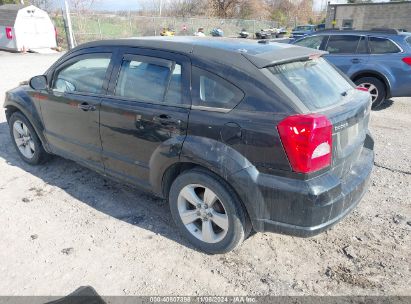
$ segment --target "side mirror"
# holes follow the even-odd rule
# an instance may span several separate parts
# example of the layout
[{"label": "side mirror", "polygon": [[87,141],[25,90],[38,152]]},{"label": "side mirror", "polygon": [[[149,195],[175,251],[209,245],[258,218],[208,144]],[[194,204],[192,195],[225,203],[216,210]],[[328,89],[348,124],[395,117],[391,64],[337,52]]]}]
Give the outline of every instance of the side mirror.
[{"label": "side mirror", "polygon": [[38,75],[40,76],[36,76],[30,79],[29,84],[32,89],[37,90],[46,90],[48,86],[47,84],[47,80],[46,76],[42,75]]}]

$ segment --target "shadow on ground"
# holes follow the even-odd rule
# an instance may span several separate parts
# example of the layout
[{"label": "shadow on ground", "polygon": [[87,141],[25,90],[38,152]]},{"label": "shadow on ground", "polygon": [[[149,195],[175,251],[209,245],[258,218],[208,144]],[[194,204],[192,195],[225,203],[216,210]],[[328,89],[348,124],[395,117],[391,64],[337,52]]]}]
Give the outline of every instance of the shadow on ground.
[{"label": "shadow on ground", "polygon": [[381,105],[374,109],[372,110],[375,111],[379,111],[384,110],[392,106],[394,102],[393,100],[389,99],[387,100],[385,100]]},{"label": "shadow on ground", "polygon": [[[150,194],[108,179],[101,175],[79,165],[74,162],[55,156],[51,158],[51,160],[40,166],[31,166],[22,161],[15,150],[10,137],[9,132],[8,124],[5,122],[0,123],[0,158],[4,159],[8,165],[18,167],[31,174],[41,179],[45,183],[59,188],[77,200],[97,210],[115,218],[163,236],[189,248],[194,249],[185,239],[181,237],[172,219],[167,202]],[[42,193],[40,189],[37,193]]]}]

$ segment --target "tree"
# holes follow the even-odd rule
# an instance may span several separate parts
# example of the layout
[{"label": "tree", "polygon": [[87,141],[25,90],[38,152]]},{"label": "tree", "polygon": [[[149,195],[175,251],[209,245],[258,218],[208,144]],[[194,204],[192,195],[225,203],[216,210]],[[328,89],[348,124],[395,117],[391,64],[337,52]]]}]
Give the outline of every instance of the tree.
[{"label": "tree", "polygon": [[52,0],[30,0],[29,3],[40,8],[44,10],[49,11],[52,9]]},{"label": "tree", "polygon": [[68,0],[69,4],[72,11],[83,12],[87,11],[91,9],[95,1],[96,0]]},{"label": "tree", "polygon": [[222,18],[226,18],[231,17],[236,14],[239,10],[239,4],[243,2],[242,0],[209,0],[209,6],[211,14],[214,16]]},{"label": "tree", "polygon": [[7,4],[21,4],[21,1],[19,0],[0,0],[0,5]]},{"label": "tree", "polygon": [[206,3],[202,0],[176,0],[168,3],[168,4],[165,8],[167,15],[172,16],[179,16],[184,17],[197,16],[204,15],[204,14],[206,10]]}]

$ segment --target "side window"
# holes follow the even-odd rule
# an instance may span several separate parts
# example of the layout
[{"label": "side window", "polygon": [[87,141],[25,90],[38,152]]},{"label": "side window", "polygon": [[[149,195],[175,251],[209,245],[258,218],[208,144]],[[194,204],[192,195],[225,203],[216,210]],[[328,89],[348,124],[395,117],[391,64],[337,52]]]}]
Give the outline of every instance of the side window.
[{"label": "side window", "polygon": [[182,93],[182,69],[181,65],[177,64],[175,64],[174,68],[171,74],[170,81],[167,93],[165,98],[165,102],[168,103],[178,104],[182,103],[183,98]]},{"label": "side window", "polygon": [[115,91],[116,96],[131,98],[138,101],[155,102],[165,102],[179,104],[182,102],[182,84],[181,65],[163,59],[144,56],[127,56],[123,60],[120,70]]},{"label": "side window", "polygon": [[360,54],[367,54],[368,52],[367,44],[366,39],[366,37],[362,36],[360,39],[359,44],[358,42],[357,52],[355,53]]},{"label": "side window", "polygon": [[106,73],[110,63],[111,54],[103,54],[100,56],[93,56],[93,58],[84,58],[74,62],[60,70],[55,74],[53,84],[53,90],[58,92],[67,93],[84,93],[99,94],[101,93]]},{"label": "side window", "polygon": [[350,35],[332,35],[334,36],[330,36],[326,50],[327,51],[332,54],[352,54],[356,52],[357,48],[360,38],[360,36]]},{"label": "side window", "polygon": [[401,51],[393,42],[388,39],[385,38],[369,37],[369,45],[371,54],[380,54],[393,53],[397,53]]},{"label": "side window", "polygon": [[214,108],[233,109],[243,98],[245,94],[238,88],[222,78],[212,73],[206,71],[199,68],[193,67],[193,81],[194,85],[193,90],[193,105]]},{"label": "side window", "polygon": [[321,46],[323,40],[325,36],[313,36],[302,39],[294,44],[296,45],[311,48],[319,50]]}]

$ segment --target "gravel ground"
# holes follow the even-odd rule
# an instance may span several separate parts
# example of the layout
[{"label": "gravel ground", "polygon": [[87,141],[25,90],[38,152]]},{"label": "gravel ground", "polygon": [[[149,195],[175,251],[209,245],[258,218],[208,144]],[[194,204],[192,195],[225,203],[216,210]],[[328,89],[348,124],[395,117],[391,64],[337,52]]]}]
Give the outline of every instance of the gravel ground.
[{"label": "gravel ground", "polygon": [[[166,202],[135,189],[107,180],[103,177],[70,161],[57,157],[41,167],[31,167],[20,160],[12,146],[4,113],[0,113],[0,271],[0,295],[65,295],[84,285],[91,285],[102,295],[338,295],[411,295],[410,267],[411,233],[411,142],[409,132],[411,125],[411,97],[386,102],[384,109],[372,113],[371,129],[376,141],[376,162],[369,191],[356,209],[346,218],[332,229],[313,238],[303,239],[273,234],[257,234],[248,239],[240,248],[226,255],[209,256],[196,251],[180,236],[173,223]],[[43,72],[56,59],[58,55],[14,54],[0,52],[0,99],[4,99],[4,92],[30,77]]]}]

